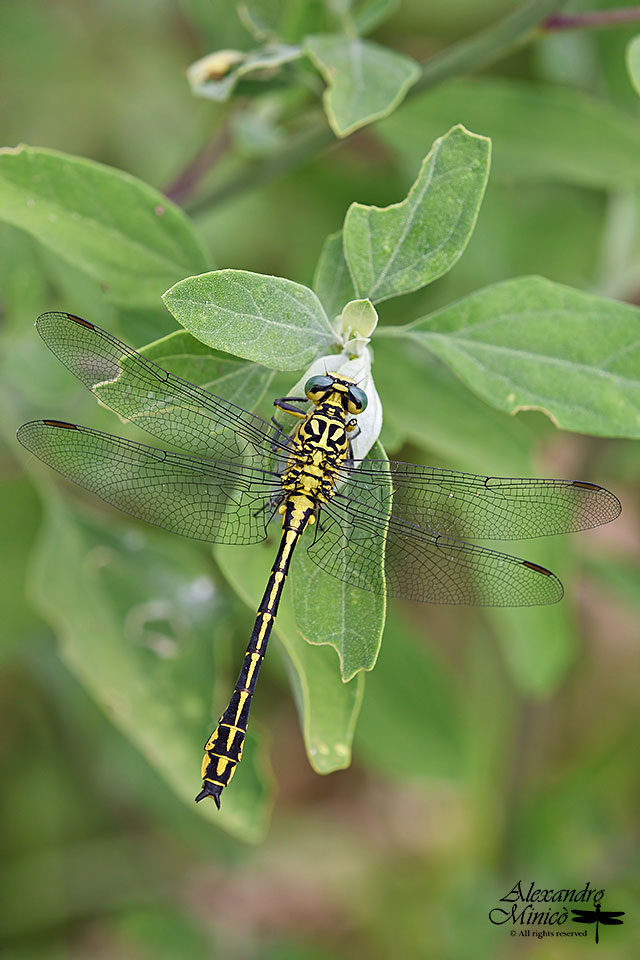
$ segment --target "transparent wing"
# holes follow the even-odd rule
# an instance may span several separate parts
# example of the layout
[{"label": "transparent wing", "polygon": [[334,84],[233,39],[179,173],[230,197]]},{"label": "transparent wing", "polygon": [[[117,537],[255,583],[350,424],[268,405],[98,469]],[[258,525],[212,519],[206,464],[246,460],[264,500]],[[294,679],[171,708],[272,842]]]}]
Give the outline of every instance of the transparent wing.
[{"label": "transparent wing", "polygon": [[38,318],[36,328],[49,348],[94,394],[105,405],[162,441],[199,455],[227,461],[237,459],[256,467],[272,467],[286,453],[288,442],[286,434],[240,407],[169,373],[102,329],[70,314],[49,311]]},{"label": "transparent wing", "polygon": [[561,582],[546,569],[535,564],[445,535],[433,534],[381,510],[373,504],[337,493],[323,508],[319,518],[316,538],[308,549],[309,556],[323,569],[338,579],[374,593],[426,602],[499,606],[524,606],[553,603],[563,596]]},{"label": "transparent wing", "polygon": [[30,452],[62,474],[128,514],[187,537],[220,543],[247,544],[264,539],[272,505],[282,496],[278,475],[232,463],[206,461],[195,457],[160,450],[87,428],[58,421],[37,420],[23,425],[18,432],[18,439]]},{"label": "transparent wing", "polygon": [[434,533],[473,539],[520,539],[578,531],[610,522],[620,514],[621,504],[611,492],[595,484],[581,481],[487,477],[396,461],[366,460],[366,471],[358,469],[360,461],[353,461],[341,471],[346,482],[342,492],[357,500],[362,494],[388,510],[391,497],[393,515]]}]

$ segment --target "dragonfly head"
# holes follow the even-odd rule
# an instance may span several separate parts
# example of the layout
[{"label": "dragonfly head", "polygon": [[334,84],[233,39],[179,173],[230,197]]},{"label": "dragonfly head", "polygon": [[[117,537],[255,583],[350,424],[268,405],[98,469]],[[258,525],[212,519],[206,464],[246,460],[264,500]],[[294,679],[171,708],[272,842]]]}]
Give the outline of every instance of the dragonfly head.
[{"label": "dragonfly head", "polygon": [[338,403],[351,414],[360,414],[365,410],[368,402],[366,394],[352,379],[337,374],[327,373],[328,374],[312,376],[305,384],[305,395],[316,405],[329,399]]}]

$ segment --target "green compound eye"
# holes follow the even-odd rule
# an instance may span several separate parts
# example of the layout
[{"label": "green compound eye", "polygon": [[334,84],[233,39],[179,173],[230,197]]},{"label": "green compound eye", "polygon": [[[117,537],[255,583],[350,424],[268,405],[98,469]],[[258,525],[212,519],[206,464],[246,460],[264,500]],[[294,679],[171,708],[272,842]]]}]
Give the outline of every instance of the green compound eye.
[{"label": "green compound eye", "polygon": [[355,386],[350,388],[348,396],[348,408],[350,413],[358,414],[363,412],[366,408],[368,404],[368,399],[365,392],[358,387]]},{"label": "green compound eye", "polygon": [[323,393],[332,387],[334,381],[332,377],[327,375],[317,375],[312,377],[306,382],[304,390],[306,396],[310,399],[318,398]]}]

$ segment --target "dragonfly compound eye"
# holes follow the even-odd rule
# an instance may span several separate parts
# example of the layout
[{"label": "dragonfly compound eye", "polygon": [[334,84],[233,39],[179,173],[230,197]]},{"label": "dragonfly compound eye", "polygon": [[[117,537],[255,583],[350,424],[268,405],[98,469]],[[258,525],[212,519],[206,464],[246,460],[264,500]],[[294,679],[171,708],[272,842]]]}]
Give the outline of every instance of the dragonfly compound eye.
[{"label": "dragonfly compound eye", "polygon": [[365,392],[356,386],[350,388],[348,395],[348,409],[350,413],[359,414],[363,412],[366,408],[368,403],[368,399]]},{"label": "dragonfly compound eye", "polygon": [[319,402],[329,391],[333,386],[334,381],[332,376],[326,375],[317,375],[312,377],[306,382],[304,390],[306,396],[313,402]]}]

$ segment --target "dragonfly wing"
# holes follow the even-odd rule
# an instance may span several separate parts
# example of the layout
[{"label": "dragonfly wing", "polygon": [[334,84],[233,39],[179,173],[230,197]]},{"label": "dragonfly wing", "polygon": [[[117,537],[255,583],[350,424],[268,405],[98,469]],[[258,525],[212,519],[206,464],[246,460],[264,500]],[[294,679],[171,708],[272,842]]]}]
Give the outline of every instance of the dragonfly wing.
[{"label": "dragonfly wing", "polygon": [[336,578],[375,593],[427,602],[497,606],[523,606],[553,603],[563,596],[561,582],[546,569],[535,564],[445,535],[433,534],[364,502],[337,493],[321,510],[315,541],[308,548],[309,555],[318,565]]},{"label": "dragonfly wing", "polygon": [[590,910],[582,910],[574,909],[570,912],[575,915],[570,918],[575,922],[586,923],[593,923],[597,919],[601,922],[601,918],[597,915],[596,911]]},{"label": "dragonfly wing", "polygon": [[242,459],[246,463],[259,467],[270,466],[287,453],[288,438],[280,430],[240,407],[168,372],[104,330],[73,315],[59,312],[48,312],[39,317],[36,327],[47,346],[95,395],[101,403],[113,410],[123,419],[131,421],[162,441],[188,450],[192,453],[222,460]]},{"label": "dragonfly wing", "polygon": [[38,420],[23,425],[18,432],[19,441],[37,457],[67,477],[128,514],[185,536],[218,543],[247,544],[264,539],[270,514],[269,507],[282,493],[278,476],[232,463],[212,462],[186,455],[168,452],[83,427],[58,421]]},{"label": "dragonfly wing", "polygon": [[520,539],[577,531],[609,522],[619,515],[622,506],[610,491],[594,484],[580,481],[487,477],[395,461],[365,460],[359,470],[359,461],[354,461],[342,471],[346,482],[343,492],[357,500],[362,491],[388,505],[392,496],[392,514],[432,532],[473,539]]},{"label": "dragonfly wing", "polygon": [[625,922],[617,918],[624,915],[625,911],[601,911],[600,913],[599,922],[605,925],[621,925]]}]

